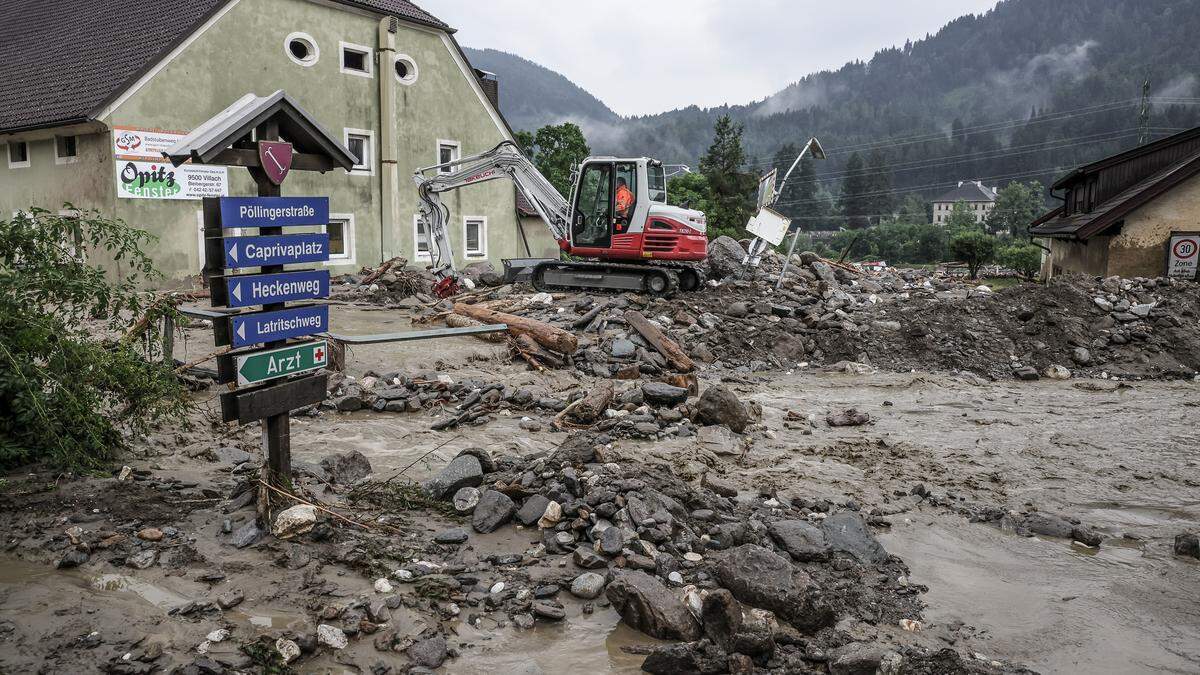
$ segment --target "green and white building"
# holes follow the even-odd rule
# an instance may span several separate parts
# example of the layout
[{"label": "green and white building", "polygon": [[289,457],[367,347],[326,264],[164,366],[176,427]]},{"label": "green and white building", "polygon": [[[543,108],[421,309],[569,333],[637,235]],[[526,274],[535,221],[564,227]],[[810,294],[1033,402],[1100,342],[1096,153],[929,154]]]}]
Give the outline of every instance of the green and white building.
[{"label": "green and white building", "polygon": [[[414,169],[485,150],[513,135],[496,106],[496,78],[472,68],[447,25],[406,0],[8,0],[0,10],[0,212],[4,217],[31,206],[61,211],[64,202],[117,217],[158,237],[149,253],[174,284],[196,275],[202,266],[201,196],[256,194],[247,171],[237,168],[182,165],[172,177],[162,173],[161,151],[248,92],[266,95],[282,88],[361,160],[353,172],[294,172],[283,185],[284,194],[330,196],[331,272],[344,274],[401,255],[417,266],[428,257],[428,246],[417,226],[418,199],[412,179]],[[521,221],[512,185],[496,180],[449,195],[457,262],[462,265],[511,257],[554,255],[558,248],[538,220]],[[103,265],[102,252],[87,252]]]}]

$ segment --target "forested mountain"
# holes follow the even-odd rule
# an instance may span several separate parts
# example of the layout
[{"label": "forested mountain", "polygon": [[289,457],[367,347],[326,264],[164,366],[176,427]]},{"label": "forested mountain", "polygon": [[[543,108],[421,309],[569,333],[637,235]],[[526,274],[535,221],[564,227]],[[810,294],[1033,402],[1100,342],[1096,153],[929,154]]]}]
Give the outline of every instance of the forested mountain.
[{"label": "forested mountain", "polygon": [[568,120],[581,124],[595,153],[648,155],[693,165],[711,142],[715,120],[726,113],[745,126],[744,142],[752,171],[767,169],[782,146],[818,135],[831,157],[817,164],[804,198],[785,196],[795,211],[838,192],[854,154],[864,167],[849,167],[879,192],[878,209],[895,208],[906,193],[936,194],[964,179],[982,179],[987,185],[1003,185],[1011,180],[1037,179],[1047,183],[1070,167],[1138,144],[1143,83],[1149,80],[1149,138],[1157,138],[1200,123],[1200,59],[1193,36],[1200,34],[1200,3],[1195,0],[1003,0],[987,13],[960,17],[923,39],[879,50],[868,62],[851,62],[837,70],[810,74],[761,102],[705,109],[692,107],[641,117],[618,119],[600,102],[541,67],[511,56],[475,64],[500,75],[504,111],[516,127]]},{"label": "forested mountain", "polygon": [[542,126],[569,121],[595,128],[599,125],[609,125],[620,121],[620,117],[599,100],[560,74],[518,56],[492,49],[478,49],[464,48],[473,66],[500,75],[500,103],[504,115],[514,129],[534,131]]}]

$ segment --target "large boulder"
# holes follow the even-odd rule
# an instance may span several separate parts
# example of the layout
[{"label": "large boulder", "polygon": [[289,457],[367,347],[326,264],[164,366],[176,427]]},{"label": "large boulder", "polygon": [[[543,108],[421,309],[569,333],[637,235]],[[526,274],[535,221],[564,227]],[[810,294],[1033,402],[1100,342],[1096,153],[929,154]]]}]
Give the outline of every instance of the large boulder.
[{"label": "large boulder", "polygon": [[685,402],[688,397],[688,389],[660,382],[647,382],[641,385],[643,396],[645,401],[651,404],[673,406]]},{"label": "large boulder", "polygon": [[372,468],[366,457],[360,451],[352,450],[342,454],[326,457],[321,461],[321,465],[326,471],[330,481],[336,484],[350,485],[366,477],[371,474]]},{"label": "large boulder", "polygon": [[724,425],[730,428],[734,433],[742,433],[750,422],[749,412],[734,393],[723,386],[715,385],[707,388],[701,396],[697,405],[698,418],[701,423],[709,425]]},{"label": "large boulder", "polygon": [[272,528],[272,532],[276,537],[284,539],[308,532],[313,528],[317,520],[315,507],[307,504],[298,504],[284,510],[278,514]]},{"label": "large boulder", "polygon": [[861,515],[851,511],[843,511],[823,519],[821,526],[831,550],[847,553],[863,563],[874,564],[885,562],[888,558],[888,553],[870,531]]},{"label": "large boulder", "polygon": [[614,570],[612,579],[605,590],[605,595],[627,625],[653,637],[670,640],[695,640],[701,638],[702,632],[700,624],[678,595],[669,590],[656,578],[640,571]]},{"label": "large boulder", "polygon": [[763,547],[752,544],[744,544],[728,551],[719,558],[715,568],[718,581],[743,603],[772,611],[779,617],[801,630],[815,630],[833,623],[833,613],[825,604],[818,586],[806,572],[793,567],[789,560]]},{"label": "large boulder", "polygon": [[456,457],[436,475],[425,482],[424,486],[427,492],[435,499],[446,499],[452,496],[460,489],[466,487],[477,487],[482,484],[484,475],[482,465],[476,456],[469,454],[461,454]]},{"label": "large boulder", "polygon": [[828,557],[830,549],[827,539],[823,530],[806,521],[800,520],[785,520],[773,522],[768,525],[768,532],[775,543],[789,553],[793,559],[802,562],[809,562],[822,560]]},{"label": "large boulder", "polygon": [[516,509],[512,499],[500,492],[493,490],[486,490],[481,493],[480,499],[472,515],[472,526],[478,533],[490,533],[509,521],[513,516]]},{"label": "large boulder", "polygon": [[710,242],[708,248],[708,254],[709,276],[714,279],[737,278],[741,276],[746,268],[743,263],[747,251],[735,240],[727,236],[720,236]]},{"label": "large boulder", "polygon": [[726,653],[714,644],[707,642],[696,642],[694,643],[670,644],[657,647],[647,656],[641,667],[642,671],[658,675],[677,675],[685,673],[699,675],[712,675],[729,672],[728,667],[729,658]]}]

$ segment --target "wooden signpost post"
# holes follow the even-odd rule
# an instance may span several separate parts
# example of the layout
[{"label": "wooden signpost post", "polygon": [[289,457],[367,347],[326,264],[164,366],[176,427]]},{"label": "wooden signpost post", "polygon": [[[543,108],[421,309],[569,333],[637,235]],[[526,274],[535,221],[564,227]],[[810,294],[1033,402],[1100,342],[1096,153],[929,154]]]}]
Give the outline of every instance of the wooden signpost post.
[{"label": "wooden signpost post", "polygon": [[[329,297],[329,271],[324,269],[284,268],[329,260],[329,239],[326,233],[285,234],[286,228],[323,226],[329,223],[329,197],[282,197],[281,186],[292,169],[326,171],[336,168],[351,169],[356,159],[281,90],[266,98],[247,94],[164,153],[177,166],[185,162],[246,167],[257,185],[257,197],[204,198],[203,207],[205,246],[204,276],[211,283],[213,307],[252,308],[214,322],[215,342],[235,349],[218,358],[218,380],[232,388],[220,395],[223,420],[245,424],[261,420],[267,483],[283,489],[291,488],[290,411],[320,402],[327,392],[328,341],[303,339],[330,330],[328,307],[310,303]],[[258,230],[255,236],[223,236],[231,228]],[[229,270],[244,270],[257,267],[258,273],[230,274]],[[300,300],[310,304],[287,305]]]}]

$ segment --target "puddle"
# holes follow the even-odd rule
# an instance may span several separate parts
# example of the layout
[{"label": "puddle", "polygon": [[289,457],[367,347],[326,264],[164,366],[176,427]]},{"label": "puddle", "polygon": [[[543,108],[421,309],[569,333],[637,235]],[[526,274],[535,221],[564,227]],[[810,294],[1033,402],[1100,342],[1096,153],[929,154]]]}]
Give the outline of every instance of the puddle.
[{"label": "puddle", "polygon": [[1193,599],[1200,593],[1200,577],[1193,566],[1171,558],[1169,552],[1145,553],[1135,546],[1109,545],[1090,550],[1065,540],[1024,538],[950,516],[921,516],[918,523],[898,524],[880,538],[889,552],[900,555],[912,569],[912,581],[927,585],[925,620],[928,625],[946,627],[959,622],[975,627],[983,639],[973,647],[991,658],[1011,659],[1044,673],[1196,672],[1200,667],[1200,613]]},{"label": "puddle", "polygon": [[146,582],[129,576],[116,574],[101,574],[90,581],[91,588],[105,592],[125,592],[133,594],[161,609],[168,609],[187,603],[188,599],[183,596]]}]

